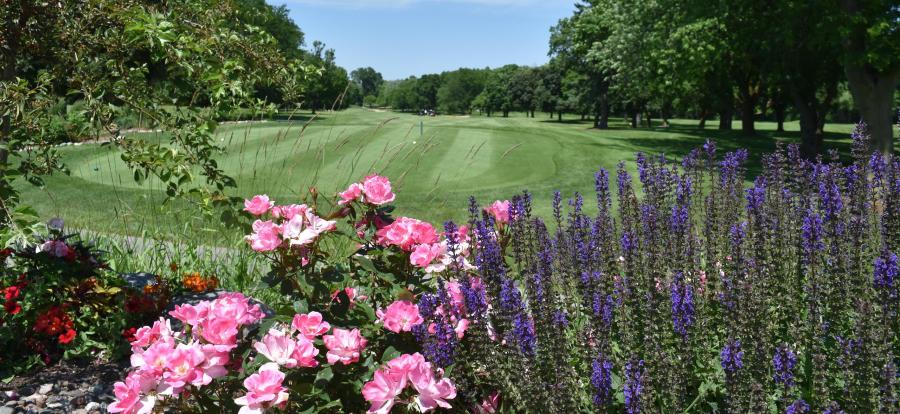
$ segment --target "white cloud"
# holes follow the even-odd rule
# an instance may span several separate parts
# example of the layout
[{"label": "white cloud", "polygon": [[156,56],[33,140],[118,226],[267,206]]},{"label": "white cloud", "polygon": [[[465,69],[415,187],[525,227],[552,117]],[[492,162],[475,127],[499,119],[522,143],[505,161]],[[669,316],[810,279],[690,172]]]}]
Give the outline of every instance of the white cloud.
[{"label": "white cloud", "polygon": [[289,5],[302,5],[325,6],[340,8],[350,8],[354,9],[363,8],[383,9],[398,8],[402,8],[417,4],[435,3],[454,4],[467,4],[483,6],[528,6],[542,3],[546,4],[548,1],[569,2],[572,0],[269,0],[269,3],[275,4],[286,3]]}]

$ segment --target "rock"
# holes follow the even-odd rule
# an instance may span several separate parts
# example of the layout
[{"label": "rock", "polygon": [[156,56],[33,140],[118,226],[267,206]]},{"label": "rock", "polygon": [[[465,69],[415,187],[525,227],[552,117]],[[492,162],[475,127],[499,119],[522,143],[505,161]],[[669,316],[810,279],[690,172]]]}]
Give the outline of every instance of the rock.
[{"label": "rock", "polygon": [[54,384],[50,383],[46,383],[48,384],[44,384],[39,387],[38,392],[40,394],[46,395],[51,394],[54,390]]},{"label": "rock", "polygon": [[131,287],[138,290],[142,290],[145,286],[150,285],[156,284],[156,275],[148,273],[142,272],[136,272],[134,273],[126,273],[121,275],[122,279]]},{"label": "rock", "polygon": [[100,395],[104,392],[104,388],[102,385],[98,384],[98,385],[93,386],[91,392],[95,397]]},{"label": "rock", "polygon": [[88,392],[85,390],[76,390],[68,393],[67,396],[69,399],[69,404],[74,407],[80,407],[84,406],[87,402],[87,398]]},{"label": "rock", "polygon": [[7,391],[3,392],[3,394],[6,400],[16,400],[19,398],[19,394],[16,391],[12,390],[11,391]]},{"label": "rock", "polygon": [[17,406],[19,402],[16,400],[9,400],[11,401],[7,401],[4,405],[6,407],[13,407]]},{"label": "rock", "polygon": [[81,409],[77,409],[72,411],[71,414],[88,414],[88,411],[82,408]]},{"label": "rock", "polygon": [[0,414],[12,414],[14,413],[14,409],[10,407],[6,406],[2,406],[4,407],[0,407]]},{"label": "rock", "polygon": [[99,403],[91,401],[84,408],[85,411],[88,412],[99,410],[101,407]]},{"label": "rock", "polygon": [[42,407],[47,398],[44,394],[36,393],[22,399],[25,403],[34,405],[38,407]]}]

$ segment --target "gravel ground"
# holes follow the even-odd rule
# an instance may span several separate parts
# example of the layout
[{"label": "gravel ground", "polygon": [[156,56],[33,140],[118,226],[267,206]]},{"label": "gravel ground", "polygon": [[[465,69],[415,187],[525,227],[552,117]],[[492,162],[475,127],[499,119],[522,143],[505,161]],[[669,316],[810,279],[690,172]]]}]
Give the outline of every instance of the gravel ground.
[{"label": "gravel ground", "polygon": [[63,361],[55,365],[15,378],[9,384],[0,384],[0,414],[31,413],[47,414],[52,413],[63,413],[82,414],[106,412],[106,406],[114,400],[113,383],[119,380],[127,366],[125,362],[72,363]]}]

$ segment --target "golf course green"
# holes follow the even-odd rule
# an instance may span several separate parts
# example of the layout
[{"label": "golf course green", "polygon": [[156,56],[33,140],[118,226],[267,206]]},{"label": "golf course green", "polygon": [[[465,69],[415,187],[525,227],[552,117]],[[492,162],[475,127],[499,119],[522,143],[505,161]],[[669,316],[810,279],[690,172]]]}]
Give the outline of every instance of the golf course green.
[{"label": "golf course green", "polygon": [[[388,176],[395,186],[397,213],[440,223],[447,219],[464,220],[470,194],[483,203],[508,198],[526,188],[534,194],[536,212],[548,216],[554,191],[560,190],[565,198],[579,192],[593,198],[593,173],[600,167],[613,171],[620,160],[634,160],[634,152],[664,153],[676,160],[707,139],[714,139],[723,152],[744,147],[751,153],[748,175],[755,173],[761,154],[774,149],[776,141],[797,142],[799,138],[797,123],[787,123],[787,132],[776,133],[774,123],[758,122],[759,135],[748,137],[737,131],[718,131],[714,122],[706,129],[699,129],[695,120],[674,120],[669,127],[629,128],[619,118],[606,130],[592,129],[590,123],[571,116],[561,122],[539,115],[533,119],[517,113],[510,117],[456,116],[429,117],[358,108],[316,115],[306,113],[289,121],[272,121],[220,125],[217,135],[225,151],[217,157],[220,166],[238,182],[232,194],[243,197],[266,193],[278,203],[298,202],[309,196],[308,187],[318,188],[320,208],[329,208],[335,194],[370,172]],[[217,237],[221,230],[214,218],[199,218],[196,207],[185,202],[163,205],[164,195],[159,183],[153,180],[137,183],[114,145],[87,144],[59,148],[70,174],[47,177],[44,188],[21,185],[23,201],[36,207],[42,218],[62,217],[70,227],[120,234],[152,234],[178,238],[201,231]],[[826,147],[846,151],[852,124],[827,124]],[[161,139],[156,133],[143,132],[141,139]]]}]

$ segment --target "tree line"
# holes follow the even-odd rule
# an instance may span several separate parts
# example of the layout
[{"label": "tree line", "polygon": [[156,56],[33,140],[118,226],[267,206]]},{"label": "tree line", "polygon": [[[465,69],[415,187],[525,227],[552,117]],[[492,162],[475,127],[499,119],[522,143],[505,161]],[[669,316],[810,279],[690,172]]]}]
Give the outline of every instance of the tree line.
[{"label": "tree line", "polygon": [[489,116],[506,116],[511,111],[562,113],[570,112],[592,117],[597,128],[607,128],[610,114],[624,114],[636,128],[642,120],[683,116],[699,119],[700,126],[717,117],[719,129],[731,129],[733,120],[739,119],[741,132],[754,135],[756,121],[763,119],[776,121],[780,131],[788,118],[799,120],[803,152],[809,156],[821,153],[826,120],[866,121],[876,149],[892,151],[892,121],[898,104],[897,95],[900,67],[900,6],[878,0],[778,1],[707,2],[700,0],[578,0],[573,15],[560,20],[550,31],[549,63],[535,68],[509,65],[493,69],[464,69],[381,83],[377,95],[370,87],[356,102],[404,110],[433,109],[457,113],[477,111]]}]

